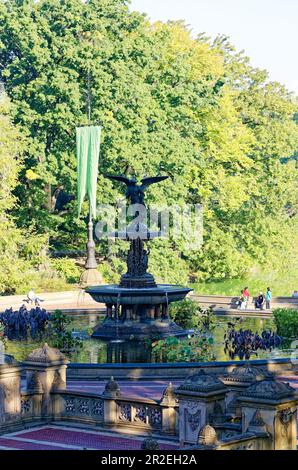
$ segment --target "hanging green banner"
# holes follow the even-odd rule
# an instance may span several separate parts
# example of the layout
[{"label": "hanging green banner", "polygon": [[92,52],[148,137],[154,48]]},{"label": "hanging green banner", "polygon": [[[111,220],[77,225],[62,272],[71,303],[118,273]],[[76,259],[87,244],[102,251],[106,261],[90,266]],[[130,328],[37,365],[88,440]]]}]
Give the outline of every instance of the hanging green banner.
[{"label": "hanging green banner", "polygon": [[76,128],[77,158],[78,188],[78,214],[80,214],[83,201],[86,195],[88,195],[90,203],[90,210],[91,216],[96,217],[96,196],[97,182],[100,142],[101,126],[86,126],[82,127]]}]

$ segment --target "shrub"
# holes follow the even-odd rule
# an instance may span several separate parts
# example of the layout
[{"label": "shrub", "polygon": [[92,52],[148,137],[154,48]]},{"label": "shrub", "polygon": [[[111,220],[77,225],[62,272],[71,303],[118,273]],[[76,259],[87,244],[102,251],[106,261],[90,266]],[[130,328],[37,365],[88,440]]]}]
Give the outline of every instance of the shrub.
[{"label": "shrub", "polygon": [[49,341],[52,346],[58,348],[63,352],[68,353],[76,351],[82,347],[82,341],[77,338],[73,338],[72,331],[68,327],[71,322],[70,318],[61,312],[61,310],[55,310],[50,319],[50,332]]},{"label": "shrub", "polygon": [[77,266],[76,262],[72,259],[64,258],[60,258],[62,259],[52,259],[51,261],[51,265],[54,270],[58,272],[60,276],[70,283],[77,283],[79,282],[82,270]]},{"label": "shrub", "polygon": [[195,328],[201,331],[211,331],[215,328],[216,320],[212,308],[205,309],[201,308],[198,303],[188,298],[181,301],[174,303],[170,305],[170,315],[173,320],[180,326],[185,329],[191,329]]},{"label": "shrub", "polygon": [[294,339],[298,338],[298,311],[294,309],[278,308],[273,310],[273,314],[276,327],[277,331],[277,334],[287,339]]},{"label": "shrub", "polygon": [[184,299],[184,300],[171,304],[170,307],[169,312],[172,319],[178,325],[185,329],[190,329],[195,327],[195,319],[198,307],[198,305],[193,301],[189,299]]},{"label": "shrub", "polygon": [[152,344],[154,356],[158,359],[160,359],[164,362],[190,362],[209,361],[216,360],[212,350],[213,338],[205,336],[198,332],[184,339],[179,339],[175,337],[169,337],[163,340],[160,340]]},{"label": "shrub", "polygon": [[107,282],[112,283],[118,283],[120,280],[121,275],[126,272],[126,262],[121,259],[122,258],[118,258],[115,256],[111,256],[109,260],[101,262],[99,266],[99,269],[103,277]]}]

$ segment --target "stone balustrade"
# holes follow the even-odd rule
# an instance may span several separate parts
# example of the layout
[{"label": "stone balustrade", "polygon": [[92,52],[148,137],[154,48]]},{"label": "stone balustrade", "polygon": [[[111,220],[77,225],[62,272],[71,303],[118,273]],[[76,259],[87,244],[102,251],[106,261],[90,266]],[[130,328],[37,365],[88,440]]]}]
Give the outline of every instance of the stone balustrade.
[{"label": "stone balustrade", "polygon": [[152,433],[170,436],[180,442],[180,448],[226,450],[230,449],[245,450],[255,449],[262,450],[273,450],[296,449],[297,425],[297,396],[294,389],[284,382],[277,381],[273,375],[261,369],[251,368],[249,364],[232,369],[230,373],[218,376],[201,371],[191,375],[175,390],[170,382],[159,401],[147,398],[123,396],[118,383],[112,377],[107,382],[104,390],[101,394],[78,391],[69,391],[66,387],[66,373],[67,361],[59,351],[46,345],[32,352],[23,364],[26,374],[26,389],[21,391],[20,384],[21,367],[11,359],[0,365],[0,433],[55,421],[66,422],[132,432],[141,435]]},{"label": "stone balustrade", "polygon": [[52,394],[56,397],[54,420],[71,421],[84,424],[99,425],[104,423],[104,401],[100,395],[78,392],[57,391]]},{"label": "stone balustrade", "polygon": [[120,389],[115,381],[112,378],[106,385],[105,391],[101,394],[82,392],[56,391],[52,392],[52,399],[55,401],[53,419],[65,421],[71,421],[84,424],[95,425],[101,425],[112,428],[126,427],[138,429],[143,432],[149,432],[153,431],[162,433],[175,435],[178,431],[177,409],[178,405],[176,401],[172,402],[172,396],[169,397],[169,387],[172,394],[171,385],[165,390],[163,399],[159,402],[154,400],[149,399],[122,397]]}]

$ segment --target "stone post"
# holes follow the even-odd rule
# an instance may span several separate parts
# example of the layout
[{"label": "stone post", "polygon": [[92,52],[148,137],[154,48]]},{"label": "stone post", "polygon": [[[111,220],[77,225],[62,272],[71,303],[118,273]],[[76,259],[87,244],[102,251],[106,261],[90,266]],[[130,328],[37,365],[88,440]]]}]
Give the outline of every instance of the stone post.
[{"label": "stone post", "polygon": [[51,392],[61,391],[66,389],[66,370],[68,361],[62,353],[57,349],[49,347],[45,342],[43,347],[35,350],[31,353],[29,355],[23,363],[26,373],[27,391],[34,391],[38,394],[42,394],[39,410],[35,412],[40,413],[40,416],[34,416],[45,420],[49,418],[53,419],[54,417],[59,415],[61,410],[61,403],[59,395],[55,395],[51,396]]},{"label": "stone post", "polygon": [[212,375],[207,375],[203,370],[198,373],[187,378],[186,381],[175,390],[176,395],[179,400],[179,436],[180,446],[187,444],[197,444],[199,429],[213,421],[215,415],[221,410],[221,414],[224,414],[225,400],[225,396],[226,390],[224,385],[219,379]]},{"label": "stone post", "polygon": [[177,410],[178,405],[177,400],[172,383],[170,383],[163,392],[163,396],[160,402],[162,409],[162,431],[167,434],[176,434],[177,425],[176,420],[178,415]]},{"label": "stone post", "polygon": [[113,377],[107,382],[104,391],[102,395],[104,402],[104,425],[111,426],[117,423],[117,404],[116,399],[120,397],[121,395],[120,387]]},{"label": "stone post", "polygon": [[250,367],[249,364],[242,366],[237,366],[228,374],[220,378],[226,387],[227,391],[225,399],[225,405],[227,413],[234,421],[239,421],[241,418],[241,407],[238,399],[239,395],[243,392],[251,385],[257,381],[265,379],[265,373],[259,369]]},{"label": "stone post", "polygon": [[20,419],[21,408],[20,385],[20,376],[21,370],[17,362],[12,358],[8,356],[5,356],[4,363],[0,365],[0,425],[12,422],[16,420]]},{"label": "stone post", "polygon": [[248,388],[240,395],[239,400],[241,404],[242,412],[242,432],[267,433],[268,437],[264,442],[263,450],[296,450],[297,442],[297,396],[294,389],[285,383],[274,380],[274,377],[269,377],[264,380],[255,383]]}]

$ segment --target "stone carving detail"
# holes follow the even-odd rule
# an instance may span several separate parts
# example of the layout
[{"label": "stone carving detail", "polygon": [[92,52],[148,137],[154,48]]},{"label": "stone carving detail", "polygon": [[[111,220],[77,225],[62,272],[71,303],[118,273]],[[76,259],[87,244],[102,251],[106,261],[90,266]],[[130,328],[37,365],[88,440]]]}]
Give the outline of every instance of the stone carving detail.
[{"label": "stone carving detail", "polygon": [[185,401],[184,403],[184,407],[193,412],[193,413],[200,409],[200,407],[197,402],[191,401]]},{"label": "stone carving detail", "polygon": [[162,420],[161,408],[157,408],[153,407],[155,408],[149,408],[149,421],[153,426],[157,426],[161,424]]},{"label": "stone carving detail", "polygon": [[77,415],[84,415],[86,416],[91,414],[93,416],[103,418],[104,414],[104,409],[103,400],[97,399],[91,400],[93,399],[84,399],[75,397],[64,397],[65,407],[64,409],[66,414]]},{"label": "stone carving detail", "polygon": [[131,405],[129,404],[120,404],[119,415],[119,419],[122,421],[130,422],[131,420]]},{"label": "stone carving detail", "polygon": [[89,407],[89,400],[78,400],[78,410],[80,414],[83,414],[88,415],[89,413],[90,408]]},{"label": "stone carving detail", "polygon": [[45,363],[54,362],[63,362],[61,363],[67,362],[65,357],[58,349],[49,347],[47,343],[46,342],[42,348],[38,348],[32,351],[26,359],[25,362]]},{"label": "stone carving detail", "polygon": [[188,409],[185,409],[185,416],[186,420],[189,425],[192,432],[193,432],[200,426],[201,420],[201,411],[199,410],[192,414],[193,413],[190,413]]},{"label": "stone carving detail", "polygon": [[43,389],[41,381],[37,372],[34,372],[31,377],[30,379],[27,387],[28,391],[33,391],[37,393],[42,393],[43,391]]},{"label": "stone carving detail", "polygon": [[100,416],[103,417],[104,415],[104,408],[103,401],[96,400],[92,405],[92,415]]},{"label": "stone carving detail", "polygon": [[31,399],[29,398],[25,398],[21,399],[21,413],[22,415],[27,414],[31,412]]},{"label": "stone carving detail", "polygon": [[139,406],[137,406],[136,409],[135,414],[134,421],[138,421],[144,423],[146,423],[146,415],[147,417],[146,407],[141,405]]},{"label": "stone carving detail", "polygon": [[265,377],[269,375],[269,373],[265,374],[264,371],[259,368],[253,368],[248,365],[244,365],[246,366],[238,366],[233,369],[231,373],[223,377],[224,382],[234,382],[239,383],[248,382],[255,382],[255,381],[264,379]]},{"label": "stone carving detail", "polygon": [[65,389],[65,385],[66,385],[64,380],[62,379],[61,374],[59,371],[60,370],[56,370],[54,374],[54,377],[52,385],[52,390],[58,390]]},{"label": "stone carving detail", "polygon": [[292,417],[295,416],[296,412],[297,411],[291,411],[291,408],[287,408],[280,411],[279,411],[278,415],[280,420],[282,424],[288,426],[291,421],[292,421]]},{"label": "stone carving detail", "polygon": [[11,403],[13,401],[15,394],[16,384],[15,380],[12,379],[2,384],[1,389],[1,395],[3,396],[7,403]]},{"label": "stone carving detail", "polygon": [[75,403],[75,399],[73,398],[66,398],[65,401],[65,411],[68,413],[75,413],[76,408]]},{"label": "stone carving detail", "polygon": [[276,400],[293,396],[295,393],[295,389],[291,387],[288,383],[279,382],[275,381],[273,377],[270,377],[262,381],[257,382],[253,384],[243,392],[240,394],[243,396],[265,399],[270,400]]},{"label": "stone carving detail", "polygon": [[267,428],[260,411],[258,410],[257,409],[252,418],[252,419],[249,424],[248,431],[249,432],[263,433],[267,433]]},{"label": "stone carving detail", "polygon": [[283,437],[288,437],[290,428],[289,427],[289,426],[292,421],[293,416],[297,413],[292,411],[291,412],[291,408],[285,408],[287,409],[280,410],[278,413],[278,417],[282,428],[281,429],[281,433]]},{"label": "stone carving detail", "polygon": [[265,424],[265,423],[259,410],[257,410],[254,415],[250,423],[251,426],[264,426]]},{"label": "stone carving detail", "polygon": [[185,382],[177,388],[177,392],[189,391],[193,392],[204,393],[215,391],[225,391],[224,384],[219,379],[212,375],[206,374],[202,369],[200,372],[191,376],[187,378]]}]

